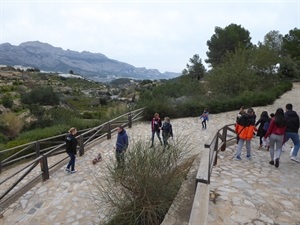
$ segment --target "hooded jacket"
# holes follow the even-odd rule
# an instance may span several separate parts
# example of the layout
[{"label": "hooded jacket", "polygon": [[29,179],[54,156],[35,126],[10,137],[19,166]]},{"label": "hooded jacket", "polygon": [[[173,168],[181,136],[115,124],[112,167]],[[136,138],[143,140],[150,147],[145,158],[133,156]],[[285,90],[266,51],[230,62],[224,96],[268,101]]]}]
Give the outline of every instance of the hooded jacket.
[{"label": "hooded jacket", "polygon": [[287,122],[287,127],[286,132],[289,132],[298,133],[299,127],[299,118],[298,114],[294,111],[293,110],[289,110],[287,111],[286,111],[284,115]]},{"label": "hooded jacket", "polygon": [[120,153],[127,150],[128,146],[128,137],[125,129],[123,129],[120,133],[119,132],[117,136],[116,147],[116,152]]}]

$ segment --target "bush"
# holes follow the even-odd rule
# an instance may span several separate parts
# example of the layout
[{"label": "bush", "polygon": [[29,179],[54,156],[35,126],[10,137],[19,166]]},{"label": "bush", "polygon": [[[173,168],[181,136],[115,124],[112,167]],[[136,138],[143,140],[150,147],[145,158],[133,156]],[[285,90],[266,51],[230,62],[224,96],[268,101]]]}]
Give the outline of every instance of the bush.
[{"label": "bush", "polygon": [[114,209],[111,217],[107,225],[112,225],[116,224],[123,225],[158,225],[163,221],[164,217],[172,203],[182,183],[186,176],[195,157],[183,158],[184,154],[188,155],[189,147],[186,141],[177,140],[175,144],[171,148],[167,149],[163,152],[163,148],[155,149],[149,149],[148,144],[142,141],[135,142],[130,149],[126,152],[125,159],[125,164],[123,168],[118,168],[116,164],[107,164],[108,173],[105,178],[101,178],[100,182],[96,184],[100,192],[101,199],[104,199],[104,204],[109,205],[109,207]]},{"label": "bush", "polygon": [[33,89],[32,89],[30,93],[22,95],[21,101],[25,104],[31,104],[50,105],[58,105],[59,103],[59,99],[58,95],[54,92],[52,87],[50,86],[46,87],[36,87]]},{"label": "bush", "polygon": [[7,148],[11,148],[16,146],[32,142],[38,140],[53,136],[54,136],[58,134],[67,133],[67,132],[70,127],[67,125],[56,125],[54,126],[41,129],[37,129],[23,133],[20,135],[15,139],[14,140],[7,143]]}]

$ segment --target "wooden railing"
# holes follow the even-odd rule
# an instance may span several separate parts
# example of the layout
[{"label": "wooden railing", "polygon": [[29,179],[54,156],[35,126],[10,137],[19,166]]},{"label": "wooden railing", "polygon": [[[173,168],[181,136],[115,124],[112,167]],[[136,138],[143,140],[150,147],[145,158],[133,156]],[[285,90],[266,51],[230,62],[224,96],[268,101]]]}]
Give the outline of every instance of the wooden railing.
[{"label": "wooden railing", "polygon": [[196,183],[195,194],[192,208],[189,221],[189,225],[206,225],[207,221],[209,202],[209,188],[210,180],[213,168],[213,167],[217,165],[217,157],[219,151],[225,151],[227,145],[235,143],[236,138],[236,134],[234,128],[234,124],[230,124],[225,126],[217,131],[212,140],[210,144],[204,144],[204,150],[202,154],[196,177]]},{"label": "wooden railing", "polygon": [[[65,153],[65,134],[43,139],[1,151],[0,152],[0,214],[10,204],[31,188],[38,182],[48,180],[51,173],[55,172],[68,157]],[[85,147],[104,138],[111,139],[111,134],[116,131],[118,125],[131,128],[133,123],[142,119],[144,110],[146,108],[141,108],[122,115],[96,127],[89,129],[78,131],[78,135],[77,137],[79,145],[79,154],[80,156],[84,155]],[[10,167],[14,167],[15,172],[9,174]],[[64,153],[64,155],[60,157],[53,157],[61,154]]]}]

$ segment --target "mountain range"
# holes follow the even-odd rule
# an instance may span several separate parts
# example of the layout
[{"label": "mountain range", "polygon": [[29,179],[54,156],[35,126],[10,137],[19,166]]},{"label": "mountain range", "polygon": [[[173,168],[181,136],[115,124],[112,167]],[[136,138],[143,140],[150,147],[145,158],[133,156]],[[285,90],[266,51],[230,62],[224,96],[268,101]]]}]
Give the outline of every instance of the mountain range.
[{"label": "mountain range", "polygon": [[50,44],[37,41],[29,41],[16,46],[6,43],[0,44],[0,65],[17,66],[30,67],[37,68],[44,71],[62,73],[68,73],[72,70],[74,74],[81,75],[82,77],[96,81],[104,82],[113,80],[117,78],[129,78],[141,80],[148,79],[152,80],[157,79],[167,79],[176,77],[180,75],[179,73],[167,72],[161,73],[156,69],[147,69],[143,67],[135,67],[130,64],[111,59],[100,53],[93,53],[86,51],[80,52],[69,50],[64,50],[59,47],[54,47]]}]

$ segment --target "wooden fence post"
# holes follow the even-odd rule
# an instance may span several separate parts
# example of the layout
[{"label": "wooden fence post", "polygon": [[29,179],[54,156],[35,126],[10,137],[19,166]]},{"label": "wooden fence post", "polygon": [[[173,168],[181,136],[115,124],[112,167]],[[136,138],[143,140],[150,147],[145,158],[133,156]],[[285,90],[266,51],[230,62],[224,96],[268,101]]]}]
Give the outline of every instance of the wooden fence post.
[{"label": "wooden fence post", "polygon": [[79,150],[79,154],[80,156],[84,155],[84,148],[83,137],[84,136],[80,135],[79,140],[79,146],[80,146]]},{"label": "wooden fence post", "polygon": [[221,147],[221,151],[225,151],[226,147],[227,133],[227,126],[225,126],[222,131],[223,132],[222,136],[223,140],[222,139],[223,143]]},{"label": "wooden fence post", "polygon": [[128,122],[129,120],[128,125],[128,127],[131,128],[132,126],[132,116],[130,112],[128,116]]},{"label": "wooden fence post", "polygon": [[108,126],[107,137],[108,140],[111,139],[111,126],[110,122],[108,122]]},{"label": "wooden fence post", "polygon": [[36,141],[35,146],[36,157],[39,157],[40,155],[40,142],[38,141]]},{"label": "wooden fence post", "polygon": [[42,173],[42,177],[43,181],[47,181],[45,180],[49,179],[49,171],[47,159],[47,156],[43,155],[42,159],[40,160],[40,164]]},{"label": "wooden fence post", "polygon": [[217,164],[218,150],[218,146],[219,140],[218,135],[216,138],[216,142],[214,146],[214,150],[212,150],[216,152],[216,154],[213,166],[216,166]]}]

